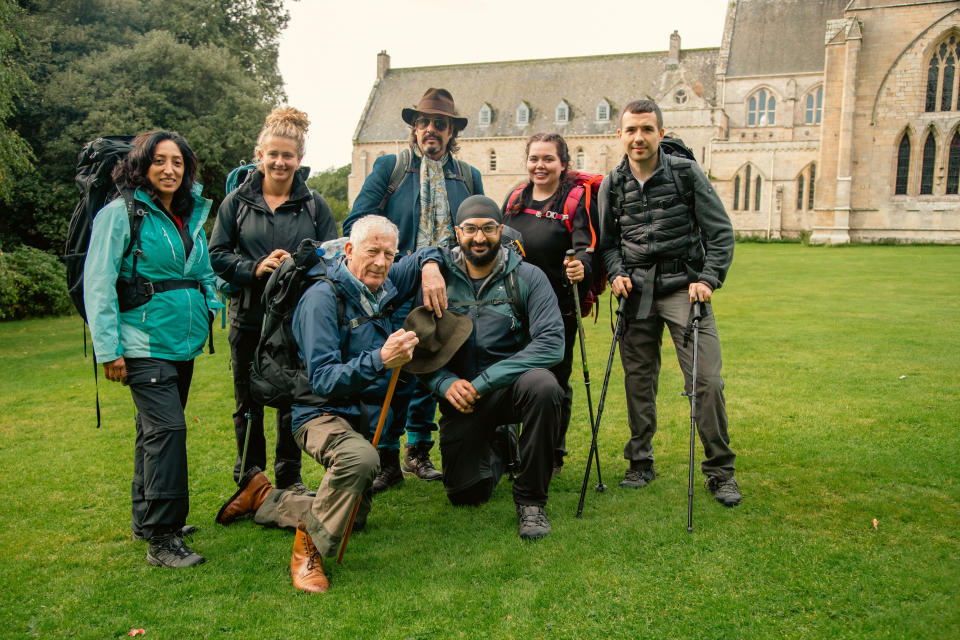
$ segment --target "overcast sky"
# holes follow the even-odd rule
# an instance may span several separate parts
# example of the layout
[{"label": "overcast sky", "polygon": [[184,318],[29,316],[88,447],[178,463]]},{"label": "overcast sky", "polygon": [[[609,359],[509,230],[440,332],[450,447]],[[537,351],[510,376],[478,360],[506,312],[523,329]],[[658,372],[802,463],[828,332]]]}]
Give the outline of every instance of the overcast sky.
[{"label": "overcast sky", "polygon": [[[727,0],[636,0],[630,4],[565,0],[540,3],[497,0],[470,0],[463,2],[360,0],[335,1],[305,0],[286,3],[292,20],[281,38],[279,65],[290,104],[307,112],[311,121],[304,163],[316,171],[349,163],[353,133],[376,76],[376,55],[381,49],[389,52],[392,68],[666,50],[672,30],[679,30],[683,49],[720,46]],[[412,95],[419,96],[426,87],[417,87]]]}]

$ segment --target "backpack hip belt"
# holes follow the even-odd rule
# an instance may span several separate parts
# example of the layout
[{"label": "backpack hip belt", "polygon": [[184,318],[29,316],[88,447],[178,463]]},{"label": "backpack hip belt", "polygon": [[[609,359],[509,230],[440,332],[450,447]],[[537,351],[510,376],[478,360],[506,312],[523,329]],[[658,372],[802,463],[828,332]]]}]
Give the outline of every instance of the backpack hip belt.
[{"label": "backpack hip belt", "polygon": [[140,306],[147,303],[157,293],[182,289],[196,289],[203,292],[204,288],[200,282],[194,279],[171,279],[155,281],[150,281],[138,276],[131,278],[118,278],[116,286],[118,297],[118,306],[120,311],[126,311]]}]

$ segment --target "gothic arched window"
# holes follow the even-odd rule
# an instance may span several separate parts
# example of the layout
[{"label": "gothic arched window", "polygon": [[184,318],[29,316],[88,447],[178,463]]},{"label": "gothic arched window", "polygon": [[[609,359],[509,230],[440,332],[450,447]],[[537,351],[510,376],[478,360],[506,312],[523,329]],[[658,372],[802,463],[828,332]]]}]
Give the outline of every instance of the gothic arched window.
[{"label": "gothic arched window", "polygon": [[797,189],[796,210],[803,210],[804,198],[804,186],[805,182],[803,173],[797,179]]},{"label": "gothic arched window", "polygon": [[960,108],[954,101],[954,96],[958,96],[957,85],[958,76],[956,67],[960,58],[960,39],[955,35],[951,35],[935,48],[928,65],[927,84],[925,100],[925,111],[930,112],[938,110],[943,111],[949,111]]},{"label": "gothic arched window", "polygon": [[585,155],[584,151],[582,147],[578,147],[576,153],[576,166],[577,170],[583,170],[585,166]]},{"label": "gothic arched window", "polygon": [[809,171],[808,196],[807,209],[814,209],[814,196],[816,173],[816,167],[815,163],[811,163]]},{"label": "gothic arched window", "polygon": [[923,147],[922,154],[920,189],[920,195],[933,194],[933,188],[934,168],[936,157],[936,142],[932,131],[927,137]]},{"label": "gothic arched window", "polygon": [[760,210],[761,202],[761,191],[762,179],[758,174],[755,181],[755,200],[754,209],[758,211]]},{"label": "gothic arched window", "polygon": [[950,142],[948,158],[948,165],[946,189],[946,194],[956,194],[960,193],[960,132],[955,132]]},{"label": "gothic arched window", "polygon": [[743,210],[749,210],[750,199],[751,177],[751,167],[748,163],[745,170],[744,190],[743,199]]},{"label": "gothic arched window", "polygon": [[909,136],[905,133],[902,138],[898,147],[897,156],[897,166],[895,184],[895,194],[907,194],[908,190],[909,170],[911,147]]},{"label": "gothic arched window", "polygon": [[771,126],[775,124],[775,115],[776,101],[774,96],[768,93],[766,89],[762,89],[748,99],[748,113],[747,122],[748,126]]},{"label": "gothic arched window", "polygon": [[823,95],[823,87],[821,86],[807,95],[805,109],[805,124],[820,124],[821,120]]},{"label": "gothic arched window", "polygon": [[797,194],[796,207],[798,211],[813,209],[815,192],[814,194],[816,175],[816,163],[812,163],[803,169],[797,180]]},{"label": "gothic arched window", "polygon": [[740,188],[741,180],[739,175],[736,175],[734,182],[734,194],[733,205],[732,210],[739,210],[739,200]]}]

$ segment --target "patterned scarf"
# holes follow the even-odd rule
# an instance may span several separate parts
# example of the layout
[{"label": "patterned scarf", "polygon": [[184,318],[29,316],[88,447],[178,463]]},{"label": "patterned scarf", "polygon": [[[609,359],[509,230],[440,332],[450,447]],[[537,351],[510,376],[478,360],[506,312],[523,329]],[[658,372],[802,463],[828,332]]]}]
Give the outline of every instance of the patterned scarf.
[{"label": "patterned scarf", "polygon": [[420,175],[420,218],[416,245],[417,249],[427,246],[441,247],[449,245],[454,237],[452,218],[446,191],[444,166],[450,157],[446,152],[440,160],[434,160],[426,156],[415,145],[414,153],[421,158]]}]

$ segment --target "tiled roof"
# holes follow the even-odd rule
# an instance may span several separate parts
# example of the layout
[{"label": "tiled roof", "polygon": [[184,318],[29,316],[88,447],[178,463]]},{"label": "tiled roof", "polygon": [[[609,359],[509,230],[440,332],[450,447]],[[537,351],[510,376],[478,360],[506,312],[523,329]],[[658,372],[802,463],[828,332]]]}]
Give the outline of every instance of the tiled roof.
[{"label": "tiled roof", "polygon": [[851,0],[737,0],[735,18],[726,77],[813,72],[823,71],[825,54],[824,39],[827,20],[842,18],[845,5]]},{"label": "tiled roof", "polygon": [[[566,135],[613,134],[622,107],[632,100],[649,96],[655,98],[682,82],[692,88],[698,88],[707,102],[715,103],[715,70],[718,48],[681,50],[678,66],[669,66],[667,52],[655,52],[393,69],[388,70],[374,90],[357,132],[357,143],[407,139],[409,130],[400,118],[401,108],[414,106],[428,87],[444,87],[453,94],[459,114],[468,118],[468,125],[460,137],[481,137],[527,136],[538,131],[558,131]],[[554,110],[562,99],[570,105],[570,121],[564,125],[554,124]],[[609,122],[596,122],[596,107],[603,97],[610,103],[612,112]],[[529,125],[516,125],[516,110],[522,100],[531,108]],[[486,126],[478,126],[479,110],[485,102],[493,109],[492,122]]]}]

